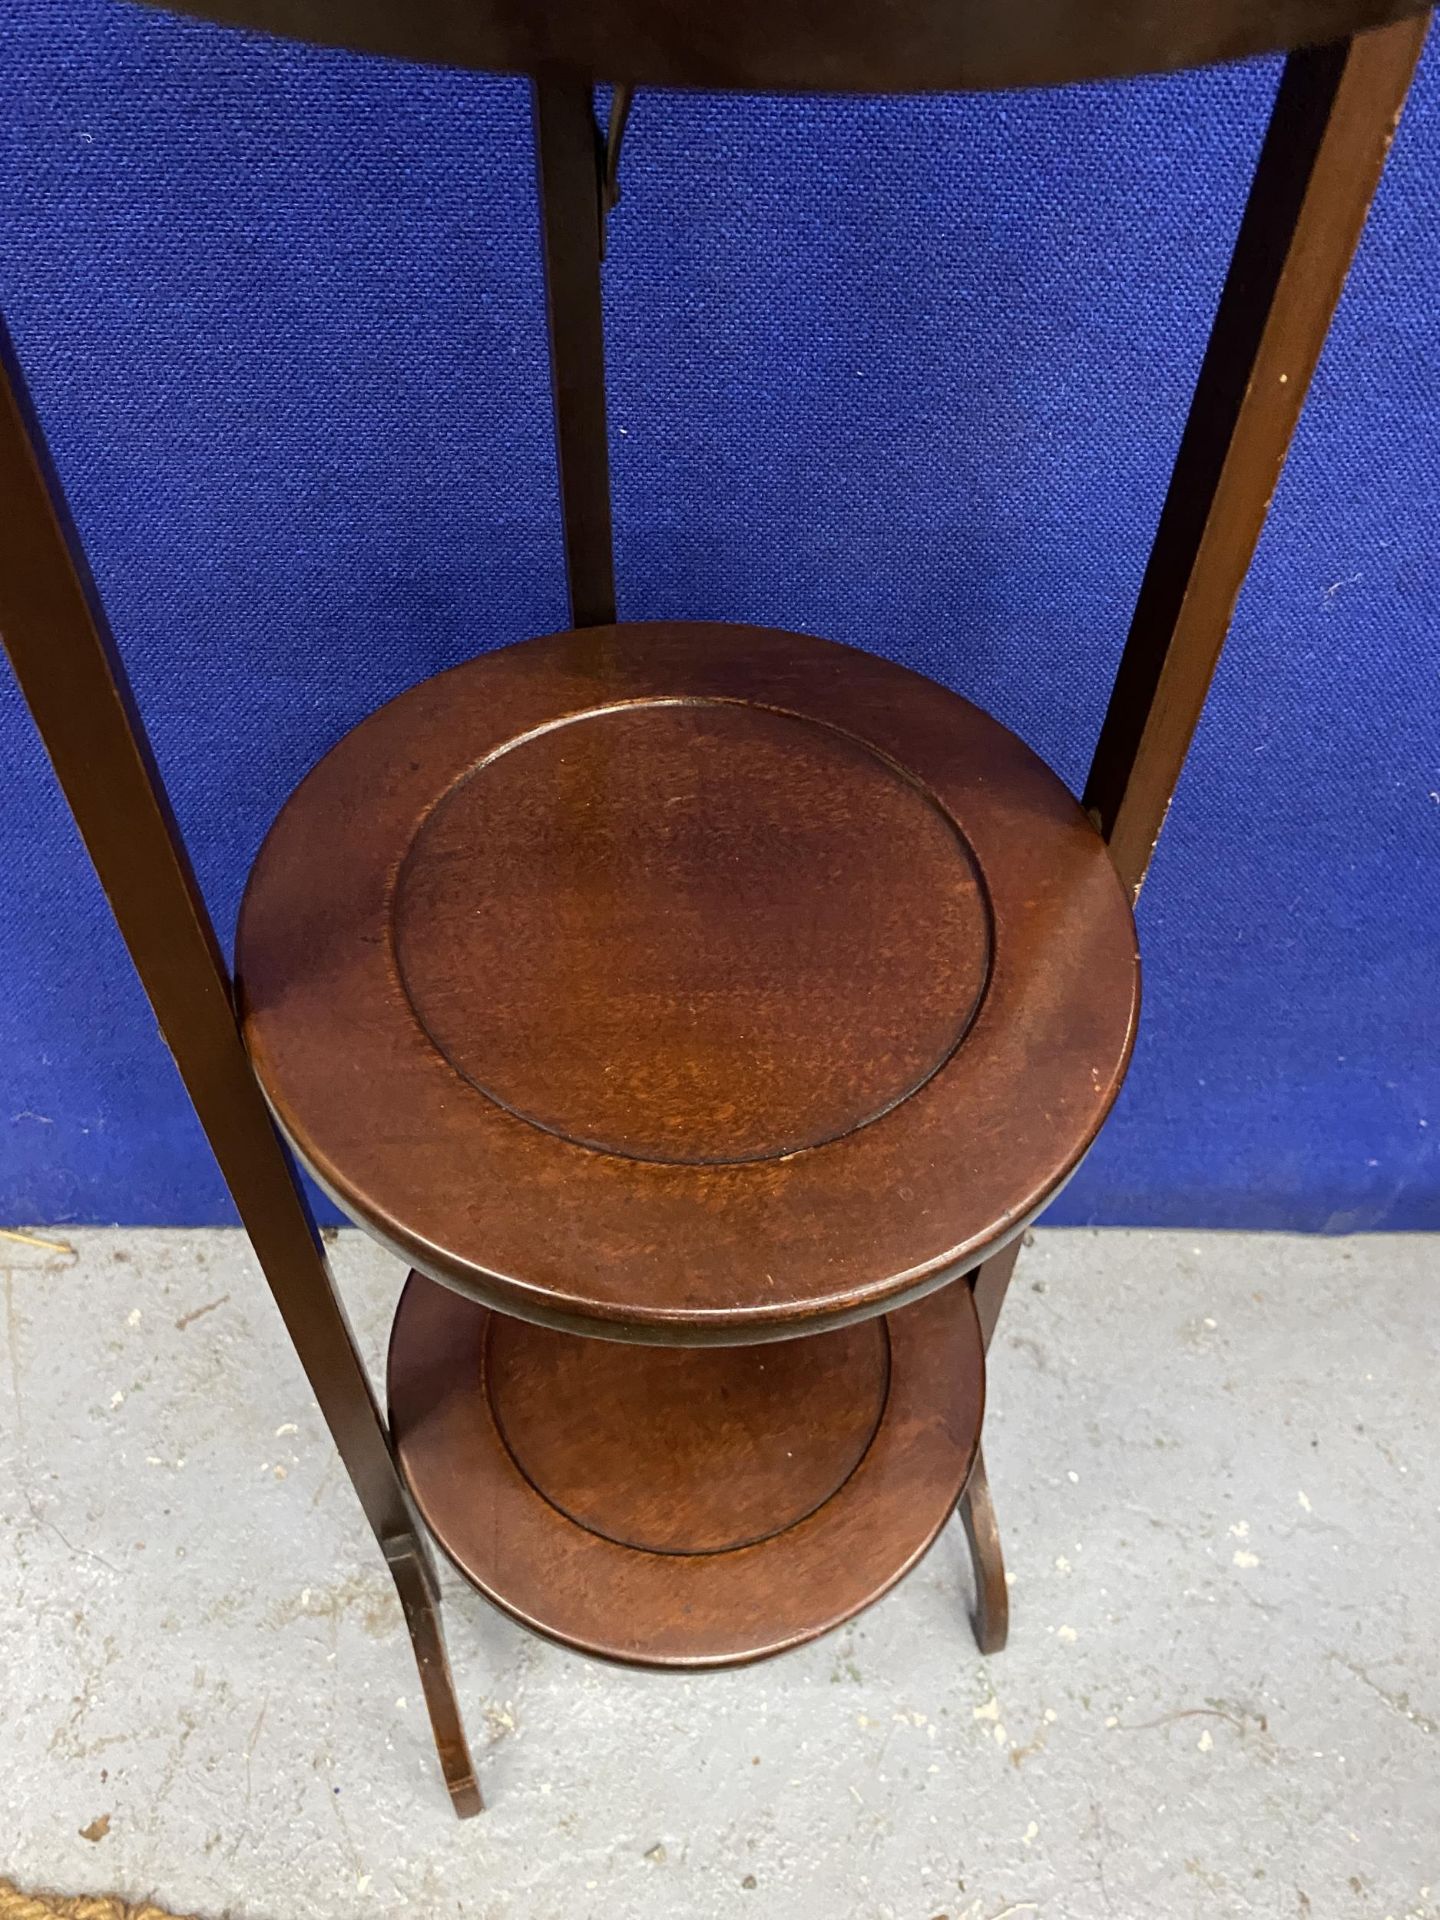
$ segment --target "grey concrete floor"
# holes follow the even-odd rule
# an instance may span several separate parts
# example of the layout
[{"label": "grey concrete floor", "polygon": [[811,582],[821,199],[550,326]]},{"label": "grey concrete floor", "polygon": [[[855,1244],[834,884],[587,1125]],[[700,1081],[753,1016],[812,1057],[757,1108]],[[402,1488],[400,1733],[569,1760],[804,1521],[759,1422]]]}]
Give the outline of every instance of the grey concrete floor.
[{"label": "grey concrete floor", "polygon": [[[1129,1920],[1250,1915],[1377,1920],[1440,1914],[1440,1460],[1436,1405],[1440,1264],[1435,1241],[1050,1232],[1025,1254],[994,1354],[987,1451],[1014,1584],[1012,1647],[987,1664],[968,1637],[964,1541],[954,1525],[907,1583],[845,1632],[757,1669],[685,1679],[605,1669],[530,1638],[450,1581],[449,1642],[492,1808],[465,1826],[447,1811],[397,1605],[264,1287],[238,1234],[114,1231],[63,1234],[74,1254],[0,1240],[0,1868],[27,1885],[151,1896],[182,1911],[259,1920],[729,1916],[783,1920]],[[378,1359],[400,1275],[394,1262],[348,1233],[334,1251],[366,1353]]]}]

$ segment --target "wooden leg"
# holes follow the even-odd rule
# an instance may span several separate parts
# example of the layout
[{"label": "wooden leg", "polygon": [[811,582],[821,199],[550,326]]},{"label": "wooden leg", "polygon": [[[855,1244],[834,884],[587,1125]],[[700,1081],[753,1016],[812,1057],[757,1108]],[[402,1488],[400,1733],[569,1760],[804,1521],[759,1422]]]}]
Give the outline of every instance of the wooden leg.
[{"label": "wooden leg", "polygon": [[1084,804],[1106,838],[1123,881],[1138,894],[1166,814],[1271,498],[1425,39],[1428,14],[1326,45],[1302,48],[1287,58],[1084,796]]},{"label": "wooden leg", "polygon": [[550,72],[531,82],[533,125],[551,364],[556,450],[571,618],[574,627],[612,624],[616,618],[601,289],[604,204],[615,188],[605,175],[606,156],[594,118],[591,84],[580,75]]},{"label": "wooden leg", "polygon": [[442,1771],[457,1817],[468,1818],[483,1811],[483,1803],[460,1715],[442,1631],[438,1590],[429,1556],[417,1538],[412,1536],[386,1543],[386,1557],[405,1612]]},{"label": "wooden leg", "polygon": [[1003,1554],[982,1451],[978,1452],[970,1478],[960,1504],[960,1512],[970,1549],[977,1601],[970,1617],[978,1647],[985,1656],[1003,1651],[1008,1637],[1009,1604]]},{"label": "wooden leg", "polygon": [[459,1812],[472,1813],[480,1806],[442,1645],[427,1548],[390,1448],[390,1439],[336,1291],[308,1206],[249,1064],[234,1013],[231,984],[209,919],[6,335],[0,324],[0,626],[17,677],[164,1035],[344,1463],[400,1590],[448,1784]]},{"label": "wooden leg", "polygon": [[1023,1236],[1015,1239],[1000,1252],[986,1261],[969,1276],[985,1347],[988,1352],[1021,1248]]},{"label": "wooden leg", "polygon": [[[977,1602],[970,1618],[980,1652],[987,1655],[1003,1650],[1008,1636],[1008,1596],[1002,1548],[982,1451],[978,1455],[958,1508],[969,1544]],[[1022,1235],[971,1273],[970,1281],[985,1347],[988,1352],[1022,1246]]]}]

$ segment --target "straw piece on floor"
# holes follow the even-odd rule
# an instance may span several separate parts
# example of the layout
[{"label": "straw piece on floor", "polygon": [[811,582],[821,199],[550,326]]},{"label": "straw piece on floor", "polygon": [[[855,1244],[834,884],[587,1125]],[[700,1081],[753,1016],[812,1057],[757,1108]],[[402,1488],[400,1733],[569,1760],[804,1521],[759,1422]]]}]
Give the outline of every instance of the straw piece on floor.
[{"label": "straw piece on floor", "polygon": [[167,1910],[145,1903],[134,1905],[117,1896],[84,1895],[71,1897],[27,1892],[4,1880],[0,1880],[0,1920],[180,1920]]}]

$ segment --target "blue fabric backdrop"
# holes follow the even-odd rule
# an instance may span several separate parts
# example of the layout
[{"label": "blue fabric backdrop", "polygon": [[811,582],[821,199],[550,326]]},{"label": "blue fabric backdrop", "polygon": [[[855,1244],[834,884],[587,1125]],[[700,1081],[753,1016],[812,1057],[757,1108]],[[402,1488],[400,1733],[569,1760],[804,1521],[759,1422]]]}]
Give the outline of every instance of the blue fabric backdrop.
[{"label": "blue fabric backdrop", "polygon": [[[268,820],[305,767],[382,698],[474,652],[564,624],[525,96],[519,83],[287,47],[97,0],[5,0],[0,60],[0,292],[216,920],[228,938],[245,872]],[[621,614],[714,616],[800,626],[916,665],[999,713],[1077,785],[1099,721],[1276,71],[1265,64],[1113,87],[933,101],[741,99],[642,93],[633,122],[607,280]],[[1440,52],[1431,43],[1142,905],[1148,1004],[1133,1073],[1114,1120],[1052,1219],[1327,1229],[1440,1226],[1437,957],[1440,952],[1439,307]],[[0,1220],[216,1222],[231,1210],[13,685],[0,689],[7,766],[0,838]]]}]

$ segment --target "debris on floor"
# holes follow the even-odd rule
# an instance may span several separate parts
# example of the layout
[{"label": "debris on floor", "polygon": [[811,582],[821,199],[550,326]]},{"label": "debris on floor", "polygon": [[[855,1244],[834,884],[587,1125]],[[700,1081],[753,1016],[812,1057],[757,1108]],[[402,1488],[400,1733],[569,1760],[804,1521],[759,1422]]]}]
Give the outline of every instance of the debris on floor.
[{"label": "debris on floor", "polygon": [[[0,1907],[0,1920],[161,1920],[161,1908],[240,1920],[547,1920],[559,1912],[584,1920],[935,1920],[1140,1920],[1433,1920],[1440,1911],[1440,1676],[1428,1599],[1440,1586],[1440,1454],[1432,1408],[1440,1355],[1434,1240],[1042,1231],[1025,1251],[993,1351],[985,1450],[1012,1582],[1009,1650],[983,1661],[967,1626],[969,1564],[957,1523],[895,1593],[826,1641],[747,1669],[682,1677],[602,1667],[529,1636],[447,1575],[445,1626],[489,1811],[464,1825],[449,1813],[397,1599],[245,1241],[228,1231],[47,1230],[27,1225],[0,1239],[0,1866],[18,1886],[111,1887],[139,1905]],[[378,1370],[402,1268],[349,1231],[333,1257],[367,1360]]]}]

